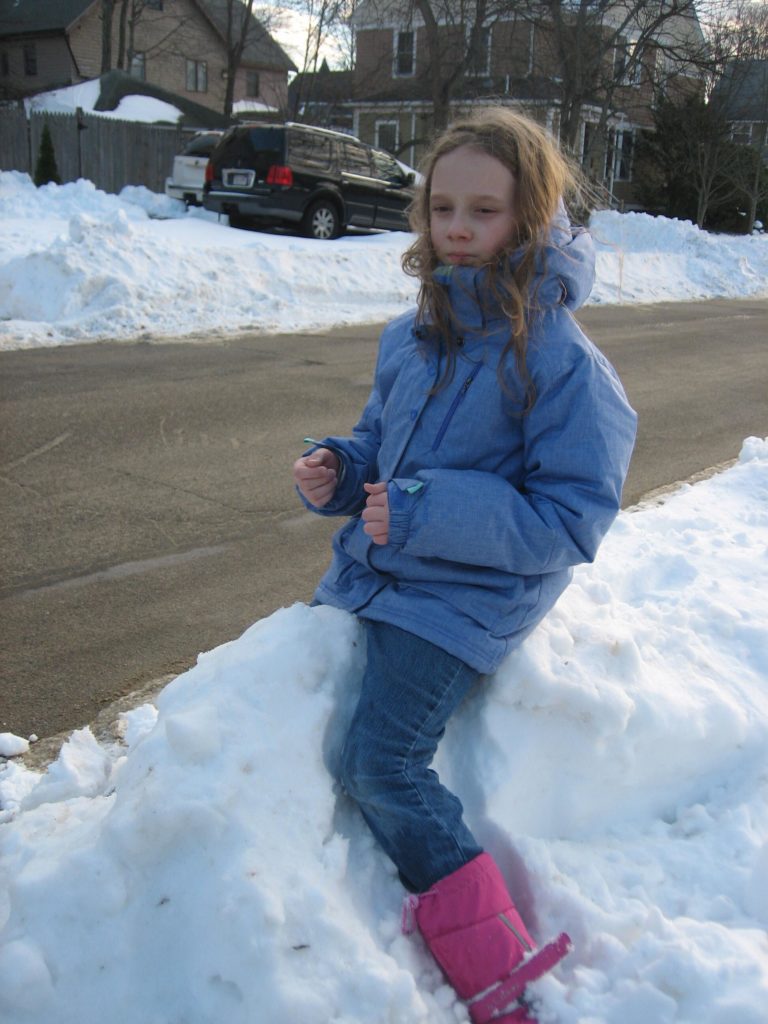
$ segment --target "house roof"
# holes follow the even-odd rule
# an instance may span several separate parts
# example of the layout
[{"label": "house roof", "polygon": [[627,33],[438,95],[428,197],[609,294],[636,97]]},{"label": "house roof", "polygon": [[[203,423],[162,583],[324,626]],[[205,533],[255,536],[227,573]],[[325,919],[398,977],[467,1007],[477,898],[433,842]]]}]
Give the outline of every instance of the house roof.
[{"label": "house roof", "polygon": [[[296,65],[264,27],[255,15],[251,14],[247,36],[242,58],[242,63],[259,65],[286,71],[298,71]],[[207,17],[223,40],[227,40],[227,22],[230,5],[226,0],[196,0],[199,7]],[[231,4],[235,35],[239,32],[245,18],[249,16],[244,4],[236,2]]]},{"label": "house roof", "polygon": [[313,101],[332,102],[348,101],[354,97],[356,83],[355,74],[352,70],[343,70],[331,71],[325,59],[320,69],[316,72],[305,72],[297,74],[288,86],[289,96],[300,95],[306,98],[311,97]]},{"label": "house roof", "polygon": [[0,0],[0,36],[62,32],[77,20],[97,0]]}]

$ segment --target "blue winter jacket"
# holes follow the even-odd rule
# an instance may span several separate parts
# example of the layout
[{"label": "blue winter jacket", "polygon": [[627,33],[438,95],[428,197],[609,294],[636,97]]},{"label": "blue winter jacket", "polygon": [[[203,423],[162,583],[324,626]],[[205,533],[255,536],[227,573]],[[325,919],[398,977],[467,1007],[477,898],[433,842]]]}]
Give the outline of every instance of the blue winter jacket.
[{"label": "blue winter jacket", "polygon": [[[425,340],[413,312],[400,316],[382,332],[372,393],[351,438],[329,437],[316,444],[335,450],[342,463],[340,480],[331,502],[320,510],[304,503],[319,514],[352,517],[334,536],[332,560],[316,591],[315,599],[367,618],[392,623],[433,643],[487,674],[532,631],[567,586],[575,564],[592,560],[617,511],[635,437],[636,418],[613,368],[579,328],[569,311],[585,301],[594,280],[594,254],[590,236],[560,221],[554,227],[535,285],[538,308],[529,328],[527,367],[537,395],[532,409],[523,415],[525,387],[511,355],[504,361],[505,390],[496,373],[511,328],[489,291],[486,270],[468,267],[445,268],[443,279],[464,334],[453,380],[435,394],[429,394],[444,367],[436,347]],[[364,482],[388,481],[390,524],[388,544],[375,546],[363,530]]]}]

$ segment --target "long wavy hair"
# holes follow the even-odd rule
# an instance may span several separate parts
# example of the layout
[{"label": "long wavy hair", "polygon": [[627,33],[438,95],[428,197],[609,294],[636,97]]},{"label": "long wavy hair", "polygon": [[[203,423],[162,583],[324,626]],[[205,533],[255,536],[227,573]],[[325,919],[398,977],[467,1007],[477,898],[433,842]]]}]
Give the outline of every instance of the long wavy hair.
[{"label": "long wavy hair", "polygon": [[580,196],[581,182],[579,173],[546,130],[536,122],[507,108],[484,108],[473,116],[456,120],[436,140],[421,165],[423,179],[409,211],[410,226],[418,238],[403,254],[402,263],[405,273],[420,279],[417,323],[434,325],[428,333],[441,341],[445,348],[445,368],[434,389],[439,390],[453,378],[462,328],[453,314],[446,290],[434,277],[439,263],[432,241],[430,229],[431,184],[436,163],[443,156],[462,147],[470,147],[495,157],[514,175],[516,229],[513,237],[487,266],[489,289],[510,322],[510,337],[503,351],[498,370],[500,381],[504,387],[503,367],[509,354],[513,353],[526,393],[525,412],[533,405],[536,396],[525,364],[529,319],[536,306],[534,278],[543,258],[548,229],[563,198]]}]

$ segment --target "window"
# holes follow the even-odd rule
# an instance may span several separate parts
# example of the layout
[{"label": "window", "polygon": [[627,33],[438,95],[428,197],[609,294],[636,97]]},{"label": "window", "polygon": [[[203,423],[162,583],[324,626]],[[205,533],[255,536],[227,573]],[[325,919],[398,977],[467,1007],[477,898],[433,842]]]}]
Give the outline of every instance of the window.
[{"label": "window", "polygon": [[636,43],[619,36],[614,53],[614,81],[622,85],[636,86],[640,84],[641,72],[640,55]]},{"label": "window", "polygon": [[210,156],[213,149],[220,139],[222,134],[221,132],[208,132],[198,134],[189,141],[182,151],[182,154],[188,156]]},{"label": "window", "polygon": [[731,126],[731,139],[734,143],[747,146],[752,144],[752,123],[744,121],[742,122],[734,122]]},{"label": "window", "polygon": [[9,58],[7,52],[2,52],[0,55],[0,73],[3,77],[7,77],[10,73]]},{"label": "window", "polygon": [[291,130],[288,135],[288,161],[319,170],[330,170],[332,163],[332,150],[331,137],[298,130]]},{"label": "window", "polygon": [[186,90],[192,92],[207,92],[207,62],[203,61],[197,61],[186,59]]},{"label": "window", "polygon": [[163,10],[163,0],[145,0],[145,7],[156,10],[161,11]]},{"label": "window", "polygon": [[[488,76],[490,72],[491,46],[491,27],[480,27],[476,44],[475,52],[469,54],[469,59],[467,71],[468,75],[481,76]],[[467,42],[469,46],[469,37]]]},{"label": "window", "polygon": [[38,72],[37,69],[37,61],[36,48],[34,43],[29,43],[24,45],[23,50],[24,74],[27,76],[36,76]]},{"label": "window", "polygon": [[393,153],[397,152],[399,141],[399,125],[397,121],[376,121],[375,126],[375,144],[377,148]]},{"label": "window", "polygon": [[415,69],[415,57],[416,35],[414,31],[398,31],[396,35],[394,73],[395,77],[413,76]]},{"label": "window", "polygon": [[372,155],[375,176],[383,180],[390,182],[402,182],[404,179],[404,173],[397,161],[386,153],[373,152]]},{"label": "window", "polygon": [[631,181],[632,169],[632,160],[634,144],[634,134],[632,130],[626,129],[618,129],[609,133],[606,154],[605,178],[610,181]]},{"label": "window", "polygon": [[130,76],[137,80],[144,81],[146,77],[145,56],[145,52],[136,52],[131,57],[129,71]]},{"label": "window", "polygon": [[342,142],[342,170],[364,176],[370,176],[371,170],[368,150],[364,147],[351,142]]},{"label": "window", "polygon": [[245,93],[246,97],[253,98],[258,97],[260,93],[260,84],[259,73],[256,71],[246,71],[246,82]]}]

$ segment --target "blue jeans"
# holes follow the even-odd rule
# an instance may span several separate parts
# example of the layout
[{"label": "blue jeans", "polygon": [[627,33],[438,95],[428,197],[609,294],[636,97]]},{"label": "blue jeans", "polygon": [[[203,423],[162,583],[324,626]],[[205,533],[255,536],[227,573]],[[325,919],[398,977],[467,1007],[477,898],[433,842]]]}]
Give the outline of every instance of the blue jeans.
[{"label": "blue jeans", "polygon": [[367,664],[360,697],[341,755],[341,784],[358,804],[372,833],[399,870],[404,885],[416,893],[424,891],[483,852],[462,819],[463,809],[460,801],[441,784],[436,772],[429,768],[449,718],[481,674],[434,645],[392,625],[366,620]]}]

